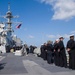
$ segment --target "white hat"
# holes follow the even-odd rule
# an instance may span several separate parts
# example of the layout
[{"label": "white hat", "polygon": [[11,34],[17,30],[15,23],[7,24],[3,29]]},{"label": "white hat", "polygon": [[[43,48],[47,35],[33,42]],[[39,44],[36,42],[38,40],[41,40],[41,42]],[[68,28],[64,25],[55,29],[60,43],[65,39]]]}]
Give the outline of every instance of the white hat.
[{"label": "white hat", "polygon": [[70,37],[74,37],[74,34],[71,34]]},{"label": "white hat", "polygon": [[59,41],[59,39],[54,40],[57,41]]}]

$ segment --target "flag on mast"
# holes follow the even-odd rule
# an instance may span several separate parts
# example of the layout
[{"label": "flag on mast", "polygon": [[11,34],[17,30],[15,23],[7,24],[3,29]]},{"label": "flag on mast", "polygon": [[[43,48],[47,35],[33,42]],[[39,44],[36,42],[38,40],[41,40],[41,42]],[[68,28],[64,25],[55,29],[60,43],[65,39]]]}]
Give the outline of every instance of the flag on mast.
[{"label": "flag on mast", "polygon": [[18,29],[21,27],[21,24],[20,24],[15,27]]}]

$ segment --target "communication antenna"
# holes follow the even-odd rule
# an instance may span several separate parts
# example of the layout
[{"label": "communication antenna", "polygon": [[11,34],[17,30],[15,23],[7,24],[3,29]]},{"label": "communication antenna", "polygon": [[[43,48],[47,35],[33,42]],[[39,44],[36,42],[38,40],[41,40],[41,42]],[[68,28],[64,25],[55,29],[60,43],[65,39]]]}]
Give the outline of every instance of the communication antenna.
[{"label": "communication antenna", "polygon": [[10,11],[10,1],[8,4],[8,11]]}]

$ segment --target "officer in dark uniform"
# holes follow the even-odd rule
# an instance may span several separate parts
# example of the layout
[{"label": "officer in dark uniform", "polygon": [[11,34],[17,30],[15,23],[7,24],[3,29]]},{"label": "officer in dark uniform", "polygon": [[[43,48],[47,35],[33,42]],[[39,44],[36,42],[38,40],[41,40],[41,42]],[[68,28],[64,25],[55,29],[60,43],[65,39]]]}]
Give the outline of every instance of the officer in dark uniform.
[{"label": "officer in dark uniform", "polygon": [[45,43],[44,43],[42,52],[42,56],[44,60],[47,60],[47,51],[46,53],[47,48],[47,44]]},{"label": "officer in dark uniform", "polygon": [[31,44],[30,47],[30,53],[34,53],[34,48]]},{"label": "officer in dark uniform", "polygon": [[59,39],[59,46],[60,58],[60,67],[65,67],[66,69],[67,65],[67,60],[66,53],[63,41],[63,39],[65,38],[61,37]]},{"label": "officer in dark uniform", "polygon": [[43,43],[40,48],[41,53],[42,54],[40,55],[42,59],[43,57]]},{"label": "officer in dark uniform", "polygon": [[75,69],[75,46],[74,35],[72,35],[71,34],[70,39],[67,43],[67,47],[66,45],[67,49],[67,50],[69,54],[69,68],[71,69]]},{"label": "officer in dark uniform", "polygon": [[59,39],[56,39],[53,47],[54,47],[54,62],[56,66],[59,66],[60,62],[60,61],[59,58],[60,60],[59,56],[60,58],[58,50],[59,48]]},{"label": "officer in dark uniform", "polygon": [[48,41],[47,46],[47,62],[50,64],[54,63],[53,62],[53,56],[52,58],[53,50],[53,46],[51,41]]}]

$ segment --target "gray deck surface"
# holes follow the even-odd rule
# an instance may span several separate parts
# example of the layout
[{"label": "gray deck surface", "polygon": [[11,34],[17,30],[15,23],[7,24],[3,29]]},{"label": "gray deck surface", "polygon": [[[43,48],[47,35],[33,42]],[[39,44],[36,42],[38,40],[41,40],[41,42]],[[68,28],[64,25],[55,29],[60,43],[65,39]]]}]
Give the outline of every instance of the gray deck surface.
[{"label": "gray deck surface", "polygon": [[28,56],[16,56],[12,53],[8,53],[6,54],[0,55],[1,56],[3,57],[0,57],[0,75],[75,75],[75,70],[70,70],[72,69],[58,67],[53,64],[48,64],[46,60],[45,62],[42,58],[34,56],[33,54],[29,54]]}]

